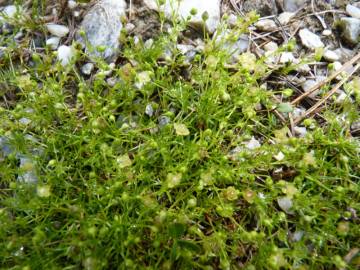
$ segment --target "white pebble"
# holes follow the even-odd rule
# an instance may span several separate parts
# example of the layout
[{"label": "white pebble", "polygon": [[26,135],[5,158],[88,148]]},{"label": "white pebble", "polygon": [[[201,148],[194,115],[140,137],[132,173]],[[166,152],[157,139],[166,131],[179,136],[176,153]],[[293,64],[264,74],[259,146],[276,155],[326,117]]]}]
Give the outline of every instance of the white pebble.
[{"label": "white pebble", "polygon": [[260,147],[261,147],[261,146],[260,142],[253,137],[252,137],[250,141],[246,142],[243,143],[247,149],[252,150],[256,149]]},{"label": "white pebble", "polygon": [[306,133],[307,135],[307,131],[306,127],[301,127],[295,126],[294,129],[295,135],[299,136],[300,137],[305,137]]},{"label": "white pebble", "polygon": [[332,35],[332,31],[329,29],[325,29],[324,31],[323,29],[322,35],[325,36],[331,36]]},{"label": "white pebble", "polygon": [[353,5],[349,4],[348,3],[346,7],[346,11],[351,17],[355,18],[360,19],[360,9],[357,7]]},{"label": "white pebble", "polygon": [[94,68],[94,64],[92,63],[87,63],[81,67],[81,72],[85,75],[90,75]]},{"label": "white pebble", "polygon": [[10,6],[6,6],[0,13],[1,13],[0,16],[0,21],[6,20],[5,19],[6,17],[11,18],[13,18],[15,15],[17,11],[17,9],[15,5],[8,5]]},{"label": "white pebble", "polygon": [[272,41],[264,45],[264,50],[266,51],[273,52],[277,50],[278,48],[278,47],[277,43],[276,43]]},{"label": "white pebble", "polygon": [[338,61],[339,59],[339,55],[333,51],[331,50],[325,50],[325,53],[324,51],[323,57],[326,61],[331,62]]},{"label": "white pebble", "polygon": [[276,24],[273,20],[269,19],[265,19],[263,20],[259,20],[255,25],[256,28],[262,31],[268,32],[273,31],[277,29],[277,25]]},{"label": "white pebble", "polygon": [[321,41],[320,37],[313,33],[309,30],[307,28],[299,30],[299,34],[300,38],[303,45],[308,48],[311,49],[321,48],[324,47],[324,43]]},{"label": "white pebble", "polygon": [[75,52],[74,48],[69,46],[63,45],[59,47],[57,51],[58,53],[57,57],[59,62],[64,66],[68,65],[70,62],[73,57],[74,59],[75,53]]},{"label": "white pebble", "polygon": [[57,24],[50,23],[45,25],[47,26],[46,27],[49,32],[53,35],[58,37],[62,37],[66,36],[69,32],[69,28],[66,26]]},{"label": "white pebble", "polygon": [[46,46],[49,46],[52,50],[56,50],[58,47],[60,42],[60,38],[58,37],[52,37],[46,40]]},{"label": "white pebble", "polygon": [[71,9],[71,10],[76,8],[78,4],[77,3],[77,2],[73,0],[69,0],[68,3],[68,8]]},{"label": "white pebble", "polygon": [[294,53],[288,52],[284,52],[282,53],[281,53],[279,62],[283,64],[290,63],[294,63],[296,59],[295,58],[293,54]]},{"label": "white pebble", "polygon": [[285,12],[281,13],[278,17],[278,21],[283,25],[287,25],[294,16],[296,14],[292,12]]},{"label": "white pebble", "polygon": [[280,151],[278,154],[273,156],[277,161],[282,161],[285,157],[285,155]]},{"label": "white pebble", "polygon": [[127,23],[125,26],[125,30],[128,32],[134,31],[133,30],[137,27],[135,25],[131,23]]},{"label": "white pebble", "polygon": [[287,197],[281,197],[283,198],[278,198],[277,201],[280,208],[285,212],[289,214],[293,214],[293,210],[292,212],[291,209],[293,205],[293,203],[291,199]]},{"label": "white pebble", "polygon": [[336,99],[335,102],[336,104],[340,104],[344,103],[344,101],[348,98],[348,94],[346,94],[343,90],[342,92],[340,89],[339,94]]}]

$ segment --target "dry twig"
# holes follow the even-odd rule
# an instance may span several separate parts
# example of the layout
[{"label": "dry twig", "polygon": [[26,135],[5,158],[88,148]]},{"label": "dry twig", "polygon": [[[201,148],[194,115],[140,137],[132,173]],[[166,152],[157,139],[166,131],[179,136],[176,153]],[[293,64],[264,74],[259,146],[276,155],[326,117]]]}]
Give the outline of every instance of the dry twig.
[{"label": "dry twig", "polygon": [[342,66],[340,69],[332,74],[324,80],[315,85],[306,92],[301,95],[291,102],[292,105],[294,105],[298,103],[311,94],[316,91],[324,85],[331,81],[348,68],[355,63],[360,60],[360,52]]},{"label": "dry twig", "polygon": [[333,94],[335,94],[338,89],[360,68],[360,63],[358,63],[351,72],[349,75],[344,78],[331,89],[326,95],[313,106],[302,115],[298,118],[294,120],[294,123],[295,125],[302,121],[305,118],[312,115],[313,114],[318,111],[321,110],[320,106],[324,104]]}]

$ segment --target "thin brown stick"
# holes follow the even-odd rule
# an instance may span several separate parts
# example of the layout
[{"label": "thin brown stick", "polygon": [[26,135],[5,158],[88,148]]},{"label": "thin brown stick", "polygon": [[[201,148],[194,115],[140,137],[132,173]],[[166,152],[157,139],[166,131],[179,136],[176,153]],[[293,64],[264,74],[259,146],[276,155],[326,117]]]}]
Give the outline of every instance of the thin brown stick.
[{"label": "thin brown stick", "polygon": [[294,105],[298,103],[306,97],[310,95],[310,94],[314,92],[327,83],[331,81],[341,73],[353,64],[360,60],[360,52],[342,66],[340,69],[332,74],[324,80],[315,85],[307,91],[301,95],[291,102],[292,105]]},{"label": "thin brown stick", "polygon": [[296,119],[294,121],[295,126],[305,118],[311,115],[316,112],[321,110],[320,107],[323,104],[346,82],[360,67],[360,63],[358,63],[354,68],[349,75],[344,78],[333,87],[325,96],[325,97],[320,100],[313,106],[302,115]]}]

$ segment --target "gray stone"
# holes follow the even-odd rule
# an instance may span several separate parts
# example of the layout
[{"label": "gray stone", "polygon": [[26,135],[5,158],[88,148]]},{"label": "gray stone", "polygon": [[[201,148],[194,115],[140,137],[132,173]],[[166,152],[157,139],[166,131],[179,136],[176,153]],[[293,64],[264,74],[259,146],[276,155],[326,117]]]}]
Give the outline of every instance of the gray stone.
[{"label": "gray stone", "polygon": [[264,45],[264,50],[268,52],[276,52],[274,51],[278,50],[278,44],[272,41],[270,41],[270,42]]},{"label": "gray stone", "polygon": [[283,25],[287,25],[290,21],[295,15],[297,13],[291,12],[285,12],[281,13],[278,17],[279,18],[277,18],[280,23],[281,24]]},{"label": "gray stone", "polygon": [[47,30],[54,36],[61,37],[59,38],[66,36],[69,32],[69,28],[67,26],[51,23],[47,23],[46,26]]},{"label": "gray stone", "polygon": [[95,67],[93,63],[87,63],[81,67],[81,72],[85,75],[90,75],[92,72],[94,68]]},{"label": "gray stone", "polygon": [[20,170],[23,170],[23,172],[18,175],[18,180],[19,182],[23,182],[27,184],[33,184],[38,182],[38,178],[36,173],[35,170],[35,161],[32,159],[28,157],[24,156],[20,156],[20,167],[19,165]]},{"label": "gray stone", "polygon": [[46,45],[50,47],[52,50],[56,50],[58,47],[60,42],[60,38],[58,37],[52,37],[46,40]]},{"label": "gray stone", "polygon": [[73,10],[74,9],[78,6],[78,3],[76,1],[70,0],[69,0],[67,5],[69,9]]},{"label": "gray stone", "polygon": [[294,129],[295,135],[299,136],[300,137],[305,137],[307,133],[307,131],[306,127],[301,127],[295,126]]},{"label": "gray stone", "polygon": [[5,53],[6,47],[0,47],[0,61],[5,55]]},{"label": "gray stone", "polygon": [[341,18],[340,21],[340,27],[342,31],[342,36],[343,40],[351,45],[355,45],[359,42],[360,32],[360,19],[352,18]]},{"label": "gray stone", "polygon": [[[179,1],[165,0],[165,4],[159,7],[156,0],[143,0],[144,4],[150,9],[160,11],[164,11],[165,15],[168,19],[172,18],[174,13],[177,14],[181,18],[186,19],[191,16],[189,23],[193,26],[202,28],[204,25],[203,14],[207,14],[208,19],[206,20],[205,25],[208,32],[214,33],[216,29],[220,22],[220,0],[185,0]],[[196,14],[192,16],[192,10],[196,10]]]},{"label": "gray stone", "polygon": [[346,7],[346,11],[351,17],[355,18],[360,19],[360,8],[357,7],[353,5],[349,4],[348,3]]},{"label": "gray stone", "polygon": [[308,48],[310,49],[314,49],[324,47],[324,43],[321,40],[319,36],[311,32],[309,29],[305,28],[299,31],[299,36],[303,45]]},{"label": "gray stone", "polygon": [[[315,78],[317,79],[311,79],[307,80],[301,84],[302,88],[305,92],[307,92],[314,86],[318,83],[324,80],[325,78],[326,77],[319,76]],[[319,90],[317,90],[315,91],[309,95],[309,97],[314,98],[316,97],[319,92]]]},{"label": "gray stone", "polygon": [[277,29],[277,25],[276,24],[273,20],[269,19],[262,19],[255,23],[255,27],[259,30],[267,32],[273,31]]},{"label": "gray stone", "polygon": [[292,52],[282,52],[280,55],[280,57],[279,62],[283,64],[290,63],[294,63],[298,62],[295,60],[297,60],[294,56]]},{"label": "gray stone", "polygon": [[264,16],[275,15],[278,13],[277,5],[276,4],[276,0],[245,0],[242,5],[242,9],[246,12],[256,11],[260,16]]},{"label": "gray stone", "polygon": [[11,145],[7,137],[1,136],[0,139],[0,157],[5,157],[11,154],[14,150],[13,150]]},{"label": "gray stone", "polygon": [[59,47],[57,51],[58,53],[57,57],[59,62],[64,66],[68,65],[75,56],[75,50],[74,48],[70,46],[63,45]]},{"label": "gray stone", "polygon": [[295,213],[291,210],[293,206],[293,202],[292,199],[291,199],[287,197],[282,197],[277,199],[278,204],[281,209],[288,214],[292,214]]},{"label": "gray stone", "polygon": [[337,61],[339,60],[339,56],[335,51],[329,50],[325,50],[324,55],[323,53],[323,57],[326,61],[331,62]]},{"label": "gray stone", "polygon": [[145,114],[149,116],[150,117],[152,117],[154,113],[154,110],[151,104],[147,104],[145,110]]},{"label": "gray stone", "polygon": [[[84,30],[85,36],[84,38],[80,33],[80,31],[77,31],[76,38],[85,48],[85,52],[92,57],[101,57],[110,62],[115,58],[118,52],[120,45],[119,39],[122,27],[121,17],[125,15],[126,4],[124,0],[101,0],[91,8],[84,18],[80,26],[80,30]],[[98,50],[100,46],[101,50]]]},{"label": "gray stone", "polygon": [[16,15],[17,11],[17,9],[15,5],[9,5],[7,6],[6,6],[2,9],[0,9],[0,22],[5,21],[7,17],[8,18],[12,18]]},{"label": "gray stone", "polygon": [[160,116],[158,120],[159,124],[160,129],[161,128],[167,125],[171,122],[171,119],[167,116],[163,116],[165,115],[161,116]]},{"label": "gray stone", "polygon": [[343,47],[344,48],[339,48],[333,51],[339,56],[339,61],[343,63],[351,59],[355,54],[355,52],[354,51]]},{"label": "gray stone", "polygon": [[285,11],[294,12],[301,8],[302,7],[307,3],[307,0],[284,0],[283,2],[283,6]]}]

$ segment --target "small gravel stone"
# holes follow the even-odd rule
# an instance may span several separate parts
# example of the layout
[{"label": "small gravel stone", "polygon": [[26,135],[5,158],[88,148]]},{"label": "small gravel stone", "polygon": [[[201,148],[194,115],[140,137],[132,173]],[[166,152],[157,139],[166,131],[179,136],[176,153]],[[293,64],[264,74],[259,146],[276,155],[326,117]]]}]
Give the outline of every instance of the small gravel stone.
[{"label": "small gravel stone", "polygon": [[238,20],[238,16],[234,15],[235,14],[231,14],[228,16],[227,23],[228,23],[230,27],[235,27],[237,24]]},{"label": "small gravel stone", "polygon": [[182,44],[177,44],[176,47],[181,53],[182,54],[184,55],[190,51],[195,49],[196,48],[192,45]]},{"label": "small gravel stone", "polygon": [[13,18],[15,15],[17,11],[17,9],[15,5],[9,5],[5,7],[1,10],[0,8],[1,15],[0,13],[0,22],[5,21],[7,17],[8,18]]},{"label": "small gravel stone", "polygon": [[14,151],[13,148],[9,142],[9,139],[7,137],[1,136],[0,137],[0,158],[1,158],[5,157],[9,155]]},{"label": "small gravel stone", "polygon": [[280,151],[279,153],[273,156],[277,161],[282,161],[285,157],[285,155]]},{"label": "small gravel stone", "polygon": [[290,198],[286,197],[282,197],[277,199],[278,204],[281,209],[288,214],[293,214],[294,212],[290,210],[293,206],[293,202]]},{"label": "small gravel stone", "polygon": [[131,23],[127,23],[125,26],[126,33],[127,31],[128,33],[134,30],[136,27],[135,25]]},{"label": "small gravel stone", "polygon": [[150,117],[152,117],[154,113],[154,110],[151,104],[147,104],[145,110],[145,114],[149,116]]},{"label": "small gravel stone", "polygon": [[304,235],[304,231],[295,231],[292,235],[291,233],[290,240],[294,242],[299,242],[302,238]]},{"label": "small gravel stone", "polygon": [[19,123],[23,125],[28,125],[32,122],[31,119],[30,119],[26,117],[23,117],[19,119]]},{"label": "small gravel stone", "polygon": [[277,18],[280,23],[281,24],[283,25],[287,25],[290,21],[295,15],[297,13],[291,12],[285,12],[281,13],[278,17],[279,18]]},{"label": "small gravel stone", "polygon": [[302,73],[307,73],[311,71],[311,69],[309,65],[307,64],[302,64],[296,67],[296,71]]},{"label": "small gravel stone", "polygon": [[307,133],[307,131],[306,127],[301,127],[295,126],[294,129],[295,135],[299,136],[300,137],[305,137]]},{"label": "small gravel stone", "polygon": [[20,166],[19,164],[20,169],[24,171],[23,173],[19,174],[17,179],[20,183],[21,182],[28,184],[33,184],[39,181],[35,171],[34,164],[35,166],[35,161],[30,158],[24,156],[20,156]]},{"label": "small gravel stone", "polygon": [[306,109],[302,107],[295,107],[292,113],[292,114],[294,118],[298,118],[306,112]]},{"label": "small gravel stone", "polygon": [[170,118],[166,116],[160,116],[158,120],[159,124],[159,127],[162,128],[167,125],[171,122]]},{"label": "small gravel stone", "polygon": [[106,79],[106,83],[111,87],[113,87],[120,81],[119,78],[113,77],[108,78]]},{"label": "small gravel stone", "polygon": [[247,13],[252,11],[256,11],[261,17],[272,15],[276,15],[278,12],[277,3],[276,5],[276,0],[242,0],[242,10]]},{"label": "small gravel stone", "polygon": [[331,50],[325,50],[325,53],[324,51],[323,57],[326,61],[331,62],[338,61],[339,59],[339,55],[335,52]]},{"label": "small gravel stone", "polygon": [[305,28],[306,29],[301,29],[299,32],[299,34],[302,44],[306,47],[310,49],[314,49],[324,47],[324,43],[321,41],[320,37],[310,31],[309,29]]},{"label": "small gravel stone", "polygon": [[5,51],[6,47],[0,47],[0,60],[4,57],[5,53]]},{"label": "small gravel stone", "polygon": [[289,63],[293,63],[296,62],[296,58],[294,57],[293,53],[289,52],[284,52],[280,54],[280,57],[279,62],[283,64]]},{"label": "small gravel stone", "polygon": [[59,38],[66,36],[69,32],[69,28],[66,26],[57,24],[49,23],[50,24],[46,24],[46,27],[49,32],[54,36],[61,37]]},{"label": "small gravel stone", "polygon": [[360,19],[360,8],[357,7],[353,5],[349,4],[348,3],[346,7],[346,11],[351,17],[355,18]]},{"label": "small gravel stone", "polygon": [[264,50],[269,52],[273,52],[277,50],[278,48],[278,47],[277,43],[276,43],[272,41],[270,41],[270,42],[264,45]]},{"label": "small gravel stone", "polygon": [[52,37],[46,40],[46,46],[49,46],[52,50],[56,50],[58,47],[60,42],[60,38],[58,37]]},{"label": "small gravel stone", "polygon": [[150,49],[153,45],[154,44],[154,40],[150,38],[151,39],[146,40],[144,44],[144,46],[146,49]]},{"label": "small gravel stone", "polygon": [[69,0],[68,3],[68,8],[72,10],[76,8],[78,6],[77,2],[73,0]]},{"label": "small gravel stone", "polygon": [[354,45],[358,44],[360,35],[360,19],[352,18],[341,18],[340,21],[340,27],[342,31],[342,36],[343,40],[351,45]]},{"label": "small gravel stone", "polygon": [[93,63],[87,63],[81,67],[81,72],[85,75],[90,75],[92,72],[94,68],[95,67]]},{"label": "small gravel stone", "polygon": [[[302,89],[306,92],[308,92],[311,88],[324,79],[325,78],[321,76],[317,76],[315,80],[313,79],[306,80],[306,81],[302,83]],[[314,98],[316,97],[319,92],[319,90],[317,90],[315,91],[309,95],[309,97]]]},{"label": "small gravel stone", "polygon": [[72,12],[74,13],[72,13],[75,18],[81,17],[80,16],[80,12],[76,10],[74,11]]},{"label": "small gravel stone", "polygon": [[120,45],[120,41],[119,39],[122,27],[121,18],[125,15],[126,7],[126,2],[123,0],[100,0],[93,6],[85,16],[79,28],[85,32],[85,39],[80,33],[80,31],[77,32],[76,39],[79,42],[85,47],[85,52],[92,57],[101,57],[110,63],[118,53]]},{"label": "small gravel stone", "polygon": [[340,90],[338,91],[338,95],[335,101],[335,104],[343,104],[346,99],[348,98],[348,93],[347,95],[344,91]]},{"label": "small gravel stone", "polygon": [[339,48],[333,51],[339,56],[339,61],[344,63],[345,62],[352,58],[354,56],[355,52],[352,50],[342,47],[343,48]]},{"label": "small gravel stone", "polygon": [[259,141],[253,137],[252,136],[251,140],[247,141],[248,142],[243,142],[243,144],[247,149],[252,150],[256,149],[260,147],[261,147],[261,145]]},{"label": "small gravel stone", "polygon": [[307,0],[284,0],[283,3],[284,9],[285,11],[294,12],[301,8],[302,7],[306,4]]},{"label": "small gravel stone", "polygon": [[327,37],[332,35],[332,31],[329,29],[325,29],[324,31],[323,29],[322,35]]},{"label": "small gravel stone", "polygon": [[269,19],[262,19],[264,20],[259,20],[256,24],[255,22],[255,26],[258,30],[266,32],[270,32],[273,31],[277,29],[277,25],[276,24],[273,20]]},{"label": "small gravel stone", "polygon": [[61,64],[64,66],[68,65],[73,57],[75,56],[75,50],[74,48],[70,46],[63,45],[59,47],[57,51],[58,53],[57,57]]}]

